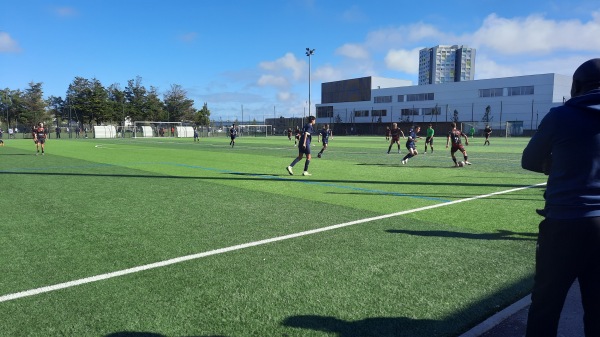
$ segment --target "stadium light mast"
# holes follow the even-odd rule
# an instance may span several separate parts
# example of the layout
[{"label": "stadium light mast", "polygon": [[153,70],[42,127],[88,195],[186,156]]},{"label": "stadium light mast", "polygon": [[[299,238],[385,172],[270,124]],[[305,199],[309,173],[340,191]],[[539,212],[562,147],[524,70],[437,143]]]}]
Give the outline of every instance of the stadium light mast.
[{"label": "stadium light mast", "polygon": [[308,98],[309,96],[308,105],[308,111],[309,117],[311,114],[310,110],[311,108],[311,57],[314,53],[315,49],[306,48],[306,56],[308,56],[309,62],[309,69],[308,73],[309,77],[308,76],[309,93]]}]

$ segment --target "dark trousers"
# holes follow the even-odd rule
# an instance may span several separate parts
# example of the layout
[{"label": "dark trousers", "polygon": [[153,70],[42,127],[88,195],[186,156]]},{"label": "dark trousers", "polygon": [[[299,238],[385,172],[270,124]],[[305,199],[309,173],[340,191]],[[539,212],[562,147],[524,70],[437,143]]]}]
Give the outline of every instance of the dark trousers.
[{"label": "dark trousers", "polygon": [[564,220],[546,219],[540,223],[536,255],[536,272],[532,294],[532,302],[529,310],[526,337],[552,337],[557,335],[558,323],[567,293],[575,279],[579,279],[584,315],[584,329],[586,337],[600,337],[600,217]]}]

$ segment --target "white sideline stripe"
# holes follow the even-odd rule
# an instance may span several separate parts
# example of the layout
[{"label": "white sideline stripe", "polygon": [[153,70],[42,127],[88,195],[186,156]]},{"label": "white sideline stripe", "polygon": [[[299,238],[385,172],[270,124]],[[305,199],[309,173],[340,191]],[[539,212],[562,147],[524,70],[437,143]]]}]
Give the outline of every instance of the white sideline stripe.
[{"label": "white sideline stripe", "polygon": [[190,255],[180,257],[158,262],[94,276],[48,286],[0,296],[0,303],[26,297],[99,281],[166,266],[210,256],[262,245],[318,233],[350,226],[389,218],[451,205],[455,204],[489,197],[493,196],[545,185],[546,183],[516,188],[473,197],[418,208],[384,215],[362,219],[321,228],[296,233],[242,244]]}]

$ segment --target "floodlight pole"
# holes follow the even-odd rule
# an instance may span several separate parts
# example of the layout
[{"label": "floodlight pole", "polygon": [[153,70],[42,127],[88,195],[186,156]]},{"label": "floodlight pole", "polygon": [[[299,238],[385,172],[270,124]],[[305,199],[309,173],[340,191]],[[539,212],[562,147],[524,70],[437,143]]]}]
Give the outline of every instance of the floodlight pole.
[{"label": "floodlight pole", "polygon": [[308,76],[309,93],[308,98],[309,96],[308,107],[308,113],[310,117],[311,115],[311,111],[310,113],[311,105],[311,57],[314,53],[315,49],[306,48],[306,56],[308,56],[309,62],[309,69],[308,73],[309,77]]}]

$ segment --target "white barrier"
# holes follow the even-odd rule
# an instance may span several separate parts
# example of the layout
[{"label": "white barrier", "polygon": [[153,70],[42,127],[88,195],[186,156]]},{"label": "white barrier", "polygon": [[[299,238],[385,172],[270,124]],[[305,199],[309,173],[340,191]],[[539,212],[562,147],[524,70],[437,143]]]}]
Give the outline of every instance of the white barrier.
[{"label": "white barrier", "polygon": [[177,126],[176,129],[177,129],[176,133],[178,138],[192,138],[194,134],[194,132],[193,127],[189,126]]},{"label": "white barrier", "polygon": [[109,125],[107,126],[94,126],[94,138],[116,138],[117,134],[115,126]]}]

